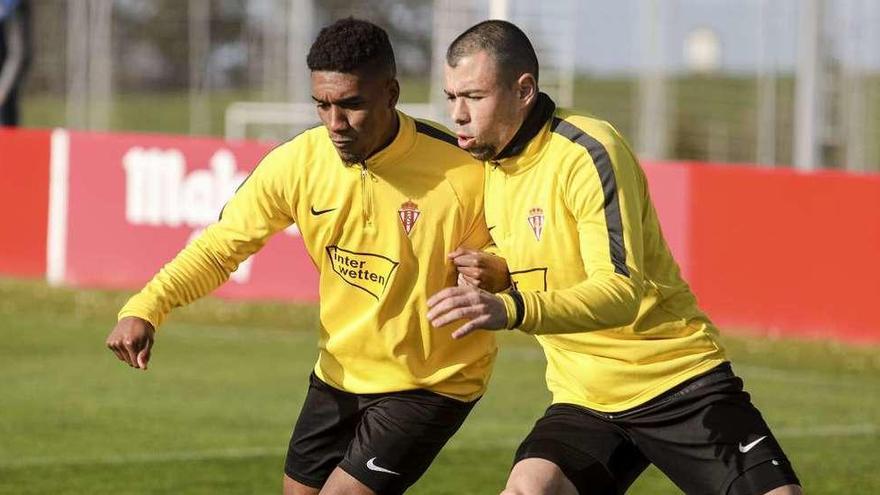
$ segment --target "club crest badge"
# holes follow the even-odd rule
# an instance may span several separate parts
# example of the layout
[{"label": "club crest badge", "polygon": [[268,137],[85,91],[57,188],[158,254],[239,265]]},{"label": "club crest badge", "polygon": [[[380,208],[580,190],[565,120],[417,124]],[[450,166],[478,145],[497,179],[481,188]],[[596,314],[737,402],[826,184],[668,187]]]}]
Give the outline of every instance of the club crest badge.
[{"label": "club crest badge", "polygon": [[414,226],[420,215],[420,211],[418,208],[417,204],[411,201],[407,201],[400,206],[399,213],[399,217],[406,233],[409,236]]},{"label": "club crest badge", "polygon": [[544,213],[542,209],[538,207],[534,207],[529,210],[528,222],[535,236],[536,240],[540,241],[543,229],[544,221]]}]

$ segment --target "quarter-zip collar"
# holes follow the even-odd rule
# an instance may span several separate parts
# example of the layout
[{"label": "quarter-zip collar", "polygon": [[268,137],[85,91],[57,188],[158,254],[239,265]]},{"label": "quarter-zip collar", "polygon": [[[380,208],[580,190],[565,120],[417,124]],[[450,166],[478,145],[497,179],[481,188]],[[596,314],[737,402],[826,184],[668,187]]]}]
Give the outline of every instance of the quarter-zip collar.
[{"label": "quarter-zip collar", "polygon": [[364,164],[369,170],[374,172],[381,169],[386,166],[399,162],[402,158],[411,152],[416,141],[416,129],[414,120],[402,112],[397,111],[398,121],[398,130],[396,135],[390,143],[382,149],[365,160]]},{"label": "quarter-zip collar", "polygon": [[557,107],[549,96],[542,92],[538,96],[538,100],[527,116],[520,128],[508,144],[490,163],[501,167],[506,173],[515,174],[529,168],[539,160],[544,148],[550,137],[550,123]]}]

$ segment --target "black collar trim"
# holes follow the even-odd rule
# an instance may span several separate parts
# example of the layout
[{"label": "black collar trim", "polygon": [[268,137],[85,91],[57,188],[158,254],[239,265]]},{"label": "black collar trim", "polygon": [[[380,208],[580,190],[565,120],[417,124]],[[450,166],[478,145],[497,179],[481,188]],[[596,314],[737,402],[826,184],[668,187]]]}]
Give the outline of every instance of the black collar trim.
[{"label": "black collar trim", "polygon": [[538,134],[545,124],[554,114],[556,106],[552,99],[544,93],[540,92],[536,103],[524,121],[522,125],[511,140],[506,146],[497,156],[493,158],[493,161],[512,157],[522,153],[530,141]]}]

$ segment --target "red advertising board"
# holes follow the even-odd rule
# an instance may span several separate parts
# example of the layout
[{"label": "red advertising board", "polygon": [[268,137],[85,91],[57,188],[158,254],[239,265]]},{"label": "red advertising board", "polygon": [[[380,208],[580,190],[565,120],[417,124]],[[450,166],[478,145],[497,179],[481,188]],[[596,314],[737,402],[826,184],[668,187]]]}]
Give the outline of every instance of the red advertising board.
[{"label": "red advertising board", "polygon": [[[715,164],[643,163],[666,239],[701,305],[722,328],[768,330],[782,335],[839,339],[855,342],[880,342],[880,312],[874,311],[880,267],[880,176],[830,172],[801,173],[791,170]],[[57,131],[0,130],[0,212],[0,274],[19,276],[47,276],[50,282],[81,286],[135,289],[141,286],[205,226],[214,221],[226,200],[269,148],[266,144],[152,135],[119,135]],[[295,228],[278,234],[216,293],[235,298],[316,301],[318,276]]]},{"label": "red advertising board", "polygon": [[857,342],[880,342],[880,312],[874,310],[880,291],[877,282],[880,278],[880,176],[829,172],[800,173],[792,170],[727,165],[691,164],[689,262],[691,266],[691,282],[702,305],[721,326],[770,330],[783,335],[813,338],[834,338]]},{"label": "red advertising board", "polygon": [[686,279],[691,276],[690,252],[690,204],[690,174],[691,166],[686,164],[667,162],[643,162],[642,165],[648,181],[650,195],[658,215],[663,233],[668,244]]},{"label": "red advertising board", "polygon": [[[66,237],[63,261],[50,268],[49,277],[77,286],[132,288],[142,285],[204,227],[216,220],[223,205],[270,147],[252,142],[231,143],[219,140],[181,137],[70,132]],[[317,298],[317,273],[294,227],[273,237],[262,250],[242,265],[216,294],[226,297],[313,300]]]},{"label": "red advertising board", "polygon": [[50,131],[34,130],[0,129],[0,183],[0,241],[0,273],[14,276],[41,277],[45,275],[50,165]]}]

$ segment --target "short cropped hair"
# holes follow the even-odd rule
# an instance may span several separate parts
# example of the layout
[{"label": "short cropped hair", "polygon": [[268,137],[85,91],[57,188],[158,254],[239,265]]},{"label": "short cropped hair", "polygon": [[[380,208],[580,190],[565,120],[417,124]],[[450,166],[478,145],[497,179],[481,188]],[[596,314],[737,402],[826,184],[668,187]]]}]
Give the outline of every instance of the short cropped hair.
[{"label": "short cropped hair", "polygon": [[307,65],[311,71],[327,71],[347,73],[362,71],[385,73],[392,78],[396,76],[396,67],[394,53],[387,34],[382,28],[370,22],[349,17],[337,21],[321,30],[311,47],[307,57]]},{"label": "short cropped hair", "polygon": [[508,81],[513,80],[525,73],[531,73],[538,81],[539,71],[537,56],[533,47],[525,33],[515,25],[509,22],[501,20],[488,20],[479,23],[470,28],[456,38],[449,47],[446,54],[446,62],[451,67],[455,67],[462,58],[473,54],[484,49],[497,63],[502,77]]}]

